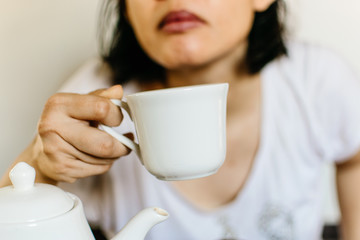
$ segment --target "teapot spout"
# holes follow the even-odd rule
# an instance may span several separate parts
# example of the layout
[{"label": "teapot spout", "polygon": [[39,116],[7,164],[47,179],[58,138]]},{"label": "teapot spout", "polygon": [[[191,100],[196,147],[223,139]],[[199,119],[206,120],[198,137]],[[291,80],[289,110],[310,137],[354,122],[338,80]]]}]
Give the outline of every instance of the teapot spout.
[{"label": "teapot spout", "polygon": [[169,215],[166,211],[160,208],[154,207],[144,209],[131,219],[121,231],[110,240],[143,240],[150,229],[155,225],[167,219]]}]

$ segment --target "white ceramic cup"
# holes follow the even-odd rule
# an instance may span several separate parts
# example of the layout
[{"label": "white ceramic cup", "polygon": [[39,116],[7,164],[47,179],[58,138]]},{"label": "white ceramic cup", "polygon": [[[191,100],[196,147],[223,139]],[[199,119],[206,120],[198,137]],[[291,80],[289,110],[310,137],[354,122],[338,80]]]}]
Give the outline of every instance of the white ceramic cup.
[{"label": "white ceramic cup", "polygon": [[125,97],[126,101],[112,100],[112,102],[126,110],[134,122],[138,140],[138,144],[118,133],[108,126],[100,125],[99,128],[104,130],[128,147],[136,152],[146,169],[160,180],[184,180],[204,177],[215,173],[224,161],[226,153],[226,107],[228,87],[228,83],[208,84],[148,91],[132,94]]}]

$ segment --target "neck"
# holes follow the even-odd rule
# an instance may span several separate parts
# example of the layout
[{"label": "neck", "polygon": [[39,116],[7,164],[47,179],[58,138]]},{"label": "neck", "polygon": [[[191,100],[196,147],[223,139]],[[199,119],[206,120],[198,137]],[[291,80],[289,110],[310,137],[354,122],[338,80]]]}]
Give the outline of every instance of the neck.
[{"label": "neck", "polygon": [[166,81],[167,87],[174,87],[190,85],[202,84],[219,83],[226,82],[230,83],[236,81],[238,81],[245,78],[247,74],[244,65],[244,60],[246,52],[246,46],[241,45],[230,52],[225,54],[217,59],[211,61],[200,66],[192,67],[185,67],[178,69],[173,69],[167,71]]}]

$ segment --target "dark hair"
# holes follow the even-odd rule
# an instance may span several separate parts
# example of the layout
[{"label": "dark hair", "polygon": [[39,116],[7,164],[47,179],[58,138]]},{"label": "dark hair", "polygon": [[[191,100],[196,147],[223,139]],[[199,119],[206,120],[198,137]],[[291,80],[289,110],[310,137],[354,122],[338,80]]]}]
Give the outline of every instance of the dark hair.
[{"label": "dark hair", "polygon": [[[125,0],[108,0],[103,7],[99,36],[103,60],[108,63],[113,72],[114,82],[121,84],[133,79],[137,79],[140,81],[165,80],[165,72],[164,68],[149,58],[139,45],[134,33],[125,16]],[[252,74],[257,73],[268,63],[279,56],[286,54],[286,49],[283,38],[284,26],[282,20],[284,15],[280,15],[286,11],[283,0],[277,0],[265,11],[256,13],[251,31],[248,37],[248,48],[246,58],[246,65],[248,72]],[[111,26],[111,21],[116,14],[115,26]],[[112,28],[109,36],[109,27]],[[110,38],[106,42],[106,37]]]}]

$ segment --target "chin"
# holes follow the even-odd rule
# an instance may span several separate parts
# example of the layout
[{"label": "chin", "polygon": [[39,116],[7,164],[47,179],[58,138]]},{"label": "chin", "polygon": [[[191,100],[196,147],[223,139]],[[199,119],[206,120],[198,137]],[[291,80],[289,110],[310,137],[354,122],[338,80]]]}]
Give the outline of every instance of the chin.
[{"label": "chin", "polygon": [[211,55],[211,49],[207,48],[204,40],[202,43],[197,38],[197,42],[193,39],[190,40],[185,38],[181,38],[176,41],[170,41],[166,44],[162,44],[162,48],[158,48],[158,52],[153,55],[163,67],[174,70],[176,69],[189,68],[198,66],[204,64]]},{"label": "chin", "polygon": [[168,57],[159,61],[160,65],[161,65],[165,68],[171,70],[183,70],[197,68],[207,64],[210,60],[208,59],[211,57],[204,56],[198,53],[199,54],[175,54]]},{"label": "chin", "polygon": [[177,62],[175,63],[173,62],[169,63],[165,63],[161,65],[165,66],[163,67],[169,70],[187,70],[197,68],[203,66],[201,65],[205,65],[201,62],[197,61],[183,61],[181,62]]}]

